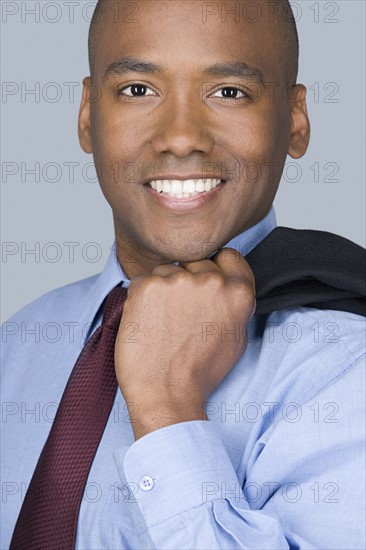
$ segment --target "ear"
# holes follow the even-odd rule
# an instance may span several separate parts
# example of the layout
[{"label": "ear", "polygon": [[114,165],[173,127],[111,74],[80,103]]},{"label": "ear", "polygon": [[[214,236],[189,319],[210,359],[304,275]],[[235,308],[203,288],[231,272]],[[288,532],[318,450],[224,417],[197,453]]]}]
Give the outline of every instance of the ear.
[{"label": "ear", "polygon": [[90,108],[91,78],[86,76],[83,81],[83,89],[81,103],[79,112],[78,123],[78,133],[80,145],[85,153],[92,153],[91,129],[90,120]]},{"label": "ear", "polygon": [[307,88],[302,84],[296,84],[293,88],[293,90],[289,99],[291,106],[291,128],[290,141],[288,153],[293,159],[301,158],[306,153],[310,138],[310,123],[307,112],[306,99]]}]

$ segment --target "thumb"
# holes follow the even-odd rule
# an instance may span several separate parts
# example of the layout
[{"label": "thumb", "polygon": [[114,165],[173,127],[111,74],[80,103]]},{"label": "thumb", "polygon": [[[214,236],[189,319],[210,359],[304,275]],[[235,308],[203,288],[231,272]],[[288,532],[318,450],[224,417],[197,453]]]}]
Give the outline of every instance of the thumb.
[{"label": "thumb", "polygon": [[230,247],[226,247],[219,250],[211,259],[227,277],[241,279],[247,283],[253,290],[254,294],[256,293],[255,277],[253,272],[245,258],[236,250]]}]

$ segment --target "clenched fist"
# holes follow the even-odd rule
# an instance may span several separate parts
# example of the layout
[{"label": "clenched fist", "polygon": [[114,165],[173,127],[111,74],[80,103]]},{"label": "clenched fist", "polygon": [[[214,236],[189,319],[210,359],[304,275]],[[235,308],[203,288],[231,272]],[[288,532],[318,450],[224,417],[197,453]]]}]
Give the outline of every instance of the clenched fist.
[{"label": "clenched fist", "polygon": [[179,422],[198,419],[207,420],[204,407],[210,395],[233,367],[244,352],[247,344],[246,328],[255,311],[256,304],[254,275],[245,259],[235,249],[223,248],[212,259],[183,263],[157,266],[150,275],[138,275],[131,279],[116,342],[115,353],[116,374],[119,386],[128,406],[136,439],[158,428]]}]

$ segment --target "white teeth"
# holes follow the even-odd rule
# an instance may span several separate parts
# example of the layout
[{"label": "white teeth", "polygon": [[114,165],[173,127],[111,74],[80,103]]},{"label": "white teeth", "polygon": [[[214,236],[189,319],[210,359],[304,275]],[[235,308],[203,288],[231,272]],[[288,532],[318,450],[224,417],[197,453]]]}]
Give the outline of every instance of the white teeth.
[{"label": "white teeth", "polygon": [[204,192],[205,190],[205,184],[202,180],[198,180],[196,184],[196,192]]},{"label": "white teeth", "polygon": [[183,192],[186,193],[195,193],[195,184],[194,180],[187,180],[183,182]]},{"label": "white teeth", "polygon": [[174,194],[182,194],[183,192],[183,188],[182,181],[176,180],[172,180],[170,183],[170,192]]},{"label": "white teeth", "polygon": [[156,192],[167,194],[176,198],[187,198],[191,196],[194,196],[200,193],[209,191],[213,189],[221,183],[222,179],[213,179],[205,178],[207,179],[187,180],[183,181],[179,180],[154,180],[148,183]]}]

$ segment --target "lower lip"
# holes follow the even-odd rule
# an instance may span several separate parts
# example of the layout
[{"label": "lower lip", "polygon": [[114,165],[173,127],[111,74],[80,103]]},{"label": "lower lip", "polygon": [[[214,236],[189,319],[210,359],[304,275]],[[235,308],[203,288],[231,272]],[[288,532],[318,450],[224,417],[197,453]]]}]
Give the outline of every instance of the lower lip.
[{"label": "lower lip", "polygon": [[192,197],[179,199],[163,193],[160,193],[151,188],[147,183],[144,187],[153,201],[154,200],[158,205],[174,211],[184,211],[182,212],[197,210],[209,203],[220,193],[222,188],[226,185],[226,182],[222,182],[213,189],[209,191],[202,192]]}]

